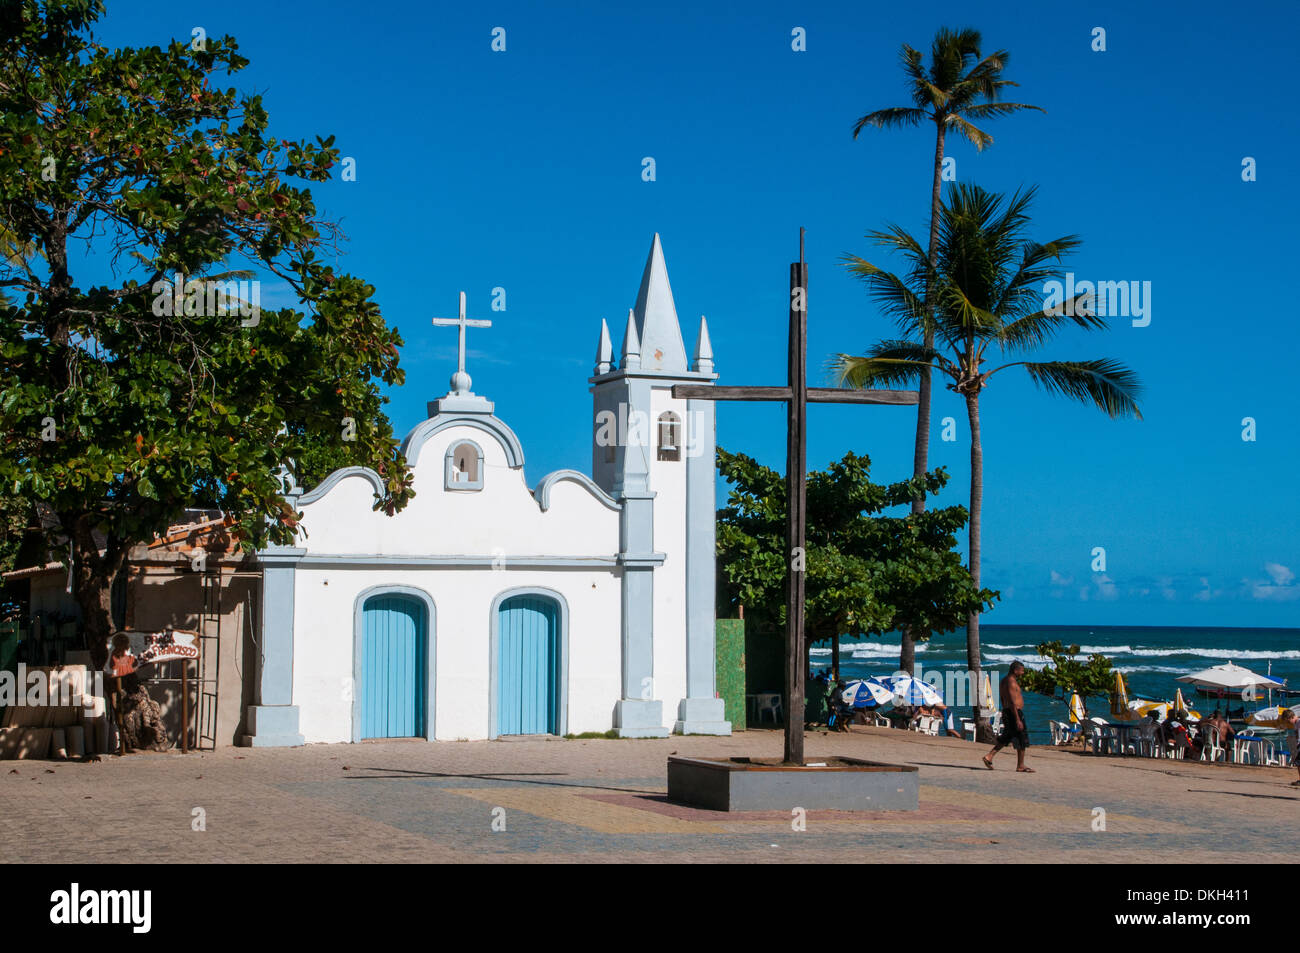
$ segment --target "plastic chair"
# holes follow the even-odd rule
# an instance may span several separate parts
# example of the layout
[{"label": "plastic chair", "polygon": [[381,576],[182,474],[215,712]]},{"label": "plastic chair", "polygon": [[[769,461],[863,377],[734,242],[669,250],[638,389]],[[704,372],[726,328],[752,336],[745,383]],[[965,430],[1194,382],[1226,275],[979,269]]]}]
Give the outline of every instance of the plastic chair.
[{"label": "plastic chair", "polygon": [[1160,741],[1155,732],[1155,727],[1149,721],[1140,726],[1135,743],[1137,756],[1156,758],[1161,757]]},{"label": "plastic chair", "polygon": [[758,722],[762,722],[764,714],[770,714],[774,724],[783,720],[782,700],[780,694],[772,693],[758,696]]},{"label": "plastic chair", "polygon": [[1105,753],[1104,748],[1104,740],[1102,727],[1094,724],[1089,726],[1087,730],[1086,742],[1087,746],[1095,755]]},{"label": "plastic chair", "polygon": [[1214,727],[1203,727],[1199,730],[1204,732],[1204,743],[1202,747],[1201,760],[1212,762],[1223,760],[1225,756],[1225,750],[1222,744],[1219,729]]},{"label": "plastic chair", "polygon": [[1234,761],[1239,764],[1246,764],[1265,765],[1277,763],[1273,743],[1256,736],[1238,736],[1234,741]]},{"label": "plastic chair", "polygon": [[1077,736],[1075,729],[1070,724],[1049,719],[1049,727],[1052,737],[1052,744],[1056,746],[1068,745],[1072,743]]}]

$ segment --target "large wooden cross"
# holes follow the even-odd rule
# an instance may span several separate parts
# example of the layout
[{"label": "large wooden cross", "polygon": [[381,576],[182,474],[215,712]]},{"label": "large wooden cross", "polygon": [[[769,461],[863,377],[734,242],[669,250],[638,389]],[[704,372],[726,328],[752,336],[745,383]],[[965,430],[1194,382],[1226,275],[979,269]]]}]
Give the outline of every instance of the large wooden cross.
[{"label": "large wooden cross", "polygon": [[806,357],[807,345],[807,267],[804,257],[804,229],[800,228],[800,260],[790,265],[790,297],[788,351],[788,387],[753,386],[675,385],[672,389],[673,398],[746,401],[782,401],[788,405],[788,423],[786,479],[788,506],[786,596],[787,623],[785,684],[786,692],[785,763],[802,765],[804,761],[803,731],[805,716],[805,629],[806,465],[806,410],[808,402],[913,405],[920,399],[916,391],[815,388],[807,387]]}]

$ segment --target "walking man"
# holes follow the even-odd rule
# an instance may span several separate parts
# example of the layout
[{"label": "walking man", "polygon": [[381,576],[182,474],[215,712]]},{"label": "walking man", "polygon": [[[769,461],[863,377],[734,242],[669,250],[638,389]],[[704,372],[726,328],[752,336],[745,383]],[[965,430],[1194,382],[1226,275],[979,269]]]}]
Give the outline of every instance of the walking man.
[{"label": "walking man", "polygon": [[[1294,710],[1290,708],[1283,708],[1281,712],[1281,720],[1286,733],[1285,739],[1290,748],[1290,756],[1292,765],[1300,772],[1300,719],[1298,719]],[[1300,777],[1295,781],[1291,782],[1291,786],[1300,786]]]},{"label": "walking man", "polygon": [[1008,677],[1000,682],[1000,700],[1002,711],[1002,730],[994,747],[982,760],[986,768],[993,769],[992,759],[1001,749],[1010,744],[1017,750],[1017,772],[1034,773],[1034,769],[1025,766],[1025,756],[1029,741],[1028,733],[1023,712],[1023,696],[1019,678],[1025,672],[1025,666],[1019,661],[1014,661],[1010,667]]}]

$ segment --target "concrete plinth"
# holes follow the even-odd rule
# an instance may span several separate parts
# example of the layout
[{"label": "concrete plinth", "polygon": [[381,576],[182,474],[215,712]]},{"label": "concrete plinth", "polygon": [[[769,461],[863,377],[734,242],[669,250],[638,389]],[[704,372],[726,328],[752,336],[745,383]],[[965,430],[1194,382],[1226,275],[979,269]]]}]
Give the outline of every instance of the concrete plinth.
[{"label": "concrete plinth", "polygon": [[797,806],[809,810],[885,811],[917,811],[919,804],[918,772],[915,766],[888,765],[848,758],[827,758],[824,765],[788,766],[777,760],[763,761],[743,758],[717,759],[670,757],[668,761],[668,798],[673,801],[718,811],[789,811]]}]

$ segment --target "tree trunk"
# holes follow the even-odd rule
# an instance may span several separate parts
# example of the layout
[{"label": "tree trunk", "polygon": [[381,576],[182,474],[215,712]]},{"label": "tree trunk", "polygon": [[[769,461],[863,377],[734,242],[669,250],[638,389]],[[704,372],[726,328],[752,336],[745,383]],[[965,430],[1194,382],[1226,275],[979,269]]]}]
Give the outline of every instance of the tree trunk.
[{"label": "tree trunk", "polygon": [[900,634],[900,648],[899,669],[911,675],[915,673],[915,640],[912,628],[908,626],[904,626]]},{"label": "tree trunk", "polygon": [[[934,311],[934,291],[933,272],[936,262],[941,216],[941,187],[945,140],[945,126],[941,119],[936,119],[937,127],[930,210],[931,214],[927,253],[931,274],[927,275],[924,304],[926,325],[923,330],[923,341],[928,348],[934,345],[933,319]],[[917,424],[915,436],[913,478],[920,478],[928,470],[928,451],[930,432],[932,379],[930,368],[922,367],[919,374]],[[923,492],[913,499],[912,512],[919,513],[925,510],[926,501]]]},{"label": "tree trunk", "polygon": [[[969,556],[969,572],[977,590],[980,586],[981,534],[983,476],[982,451],[978,396],[978,392],[966,394],[966,401],[970,430],[970,461],[971,465],[970,488]],[[980,694],[982,686],[979,626],[980,613],[976,611],[969,614],[967,626],[967,658],[976,694],[973,710],[979,739],[984,727],[980,711]]]},{"label": "tree trunk", "polygon": [[[913,478],[921,478],[928,469],[928,451],[930,436],[932,381],[930,368],[920,368],[918,388],[917,421],[915,434]],[[930,209],[931,213],[927,257],[932,270],[935,266],[941,213],[941,189],[946,127],[942,121],[935,121],[937,125]],[[914,675],[916,634],[910,626],[904,625],[900,634],[900,654],[899,669]],[[927,275],[924,309],[927,327],[923,330],[923,341],[927,347],[933,347],[934,335],[930,327],[933,317],[933,279]],[[913,498],[911,510],[914,514],[924,512],[927,503],[923,493]]]},{"label": "tree trunk", "polygon": [[112,582],[125,559],[126,547],[110,541],[102,557],[94,541],[92,517],[87,513],[62,521],[65,528],[70,526],[73,591],[73,595],[81,611],[82,628],[91,657],[91,664],[97,670],[103,668],[109,653],[109,639],[115,630],[111,608]]}]

